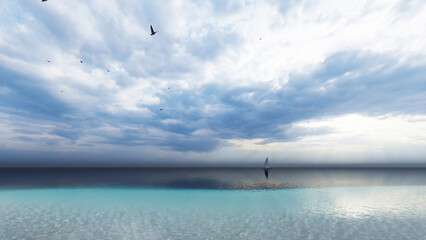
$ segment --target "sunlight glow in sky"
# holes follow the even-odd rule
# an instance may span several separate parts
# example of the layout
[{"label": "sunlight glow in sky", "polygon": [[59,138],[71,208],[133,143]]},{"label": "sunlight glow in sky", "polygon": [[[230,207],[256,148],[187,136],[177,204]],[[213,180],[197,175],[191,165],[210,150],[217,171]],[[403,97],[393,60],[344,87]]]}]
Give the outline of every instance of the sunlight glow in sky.
[{"label": "sunlight glow in sky", "polygon": [[[420,0],[360,1],[227,1],[114,1],[108,1],[25,0],[21,1],[0,1],[0,162],[31,161],[71,162],[204,163],[261,163],[267,155],[275,163],[426,163],[426,3]],[[158,33],[150,37],[151,23]]]}]

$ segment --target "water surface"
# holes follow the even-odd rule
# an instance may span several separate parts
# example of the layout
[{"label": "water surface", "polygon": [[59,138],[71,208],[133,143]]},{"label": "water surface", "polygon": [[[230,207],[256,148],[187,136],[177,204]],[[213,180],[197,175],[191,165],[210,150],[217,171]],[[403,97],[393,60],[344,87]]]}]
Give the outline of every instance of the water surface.
[{"label": "water surface", "polygon": [[273,170],[269,179],[265,179],[261,170],[255,169],[147,169],[51,169],[25,170],[0,171],[0,239],[423,239],[426,234],[424,226],[426,219],[426,191],[425,170],[368,169],[319,169]]}]

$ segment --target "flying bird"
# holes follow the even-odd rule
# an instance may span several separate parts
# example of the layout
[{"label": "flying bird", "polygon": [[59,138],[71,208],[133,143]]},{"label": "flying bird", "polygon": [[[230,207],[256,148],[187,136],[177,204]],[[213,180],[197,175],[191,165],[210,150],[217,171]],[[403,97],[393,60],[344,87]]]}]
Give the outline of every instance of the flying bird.
[{"label": "flying bird", "polygon": [[270,169],[268,161],[268,156],[265,160],[264,166],[263,170],[264,168],[264,173],[267,180],[269,176]]},{"label": "flying bird", "polygon": [[80,60],[80,63],[83,63],[83,60]]},{"label": "flying bird", "polygon": [[[51,61],[49,60],[45,60],[49,63],[51,63]],[[46,1],[48,0],[44,0]]]},{"label": "flying bird", "polygon": [[48,0],[42,0],[42,2],[46,2]]},{"label": "flying bird", "polygon": [[162,107],[160,110],[161,111],[163,111]]},{"label": "flying bird", "polygon": [[109,68],[108,70],[107,68],[107,72],[110,72]]},{"label": "flying bird", "polygon": [[153,28],[152,25],[150,25],[151,35],[152,36],[156,34],[156,33]]}]

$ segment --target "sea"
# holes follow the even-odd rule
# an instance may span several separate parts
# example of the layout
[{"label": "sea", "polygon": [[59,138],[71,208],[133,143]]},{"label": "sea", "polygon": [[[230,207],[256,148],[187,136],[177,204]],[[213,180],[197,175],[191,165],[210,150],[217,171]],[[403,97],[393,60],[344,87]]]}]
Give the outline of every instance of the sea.
[{"label": "sea", "polygon": [[262,168],[182,168],[0,168],[0,239],[197,239],[392,239],[426,239],[426,168],[273,168],[266,179]]}]

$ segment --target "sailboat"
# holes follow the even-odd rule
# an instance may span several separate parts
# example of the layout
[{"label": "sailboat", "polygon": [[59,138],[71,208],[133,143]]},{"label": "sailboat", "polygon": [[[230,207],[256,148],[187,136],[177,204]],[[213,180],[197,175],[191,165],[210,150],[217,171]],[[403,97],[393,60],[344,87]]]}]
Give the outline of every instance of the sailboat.
[{"label": "sailboat", "polygon": [[264,173],[266,178],[268,179],[269,174],[270,170],[269,164],[268,161],[268,156],[265,160],[264,166],[263,170],[264,168]]}]

